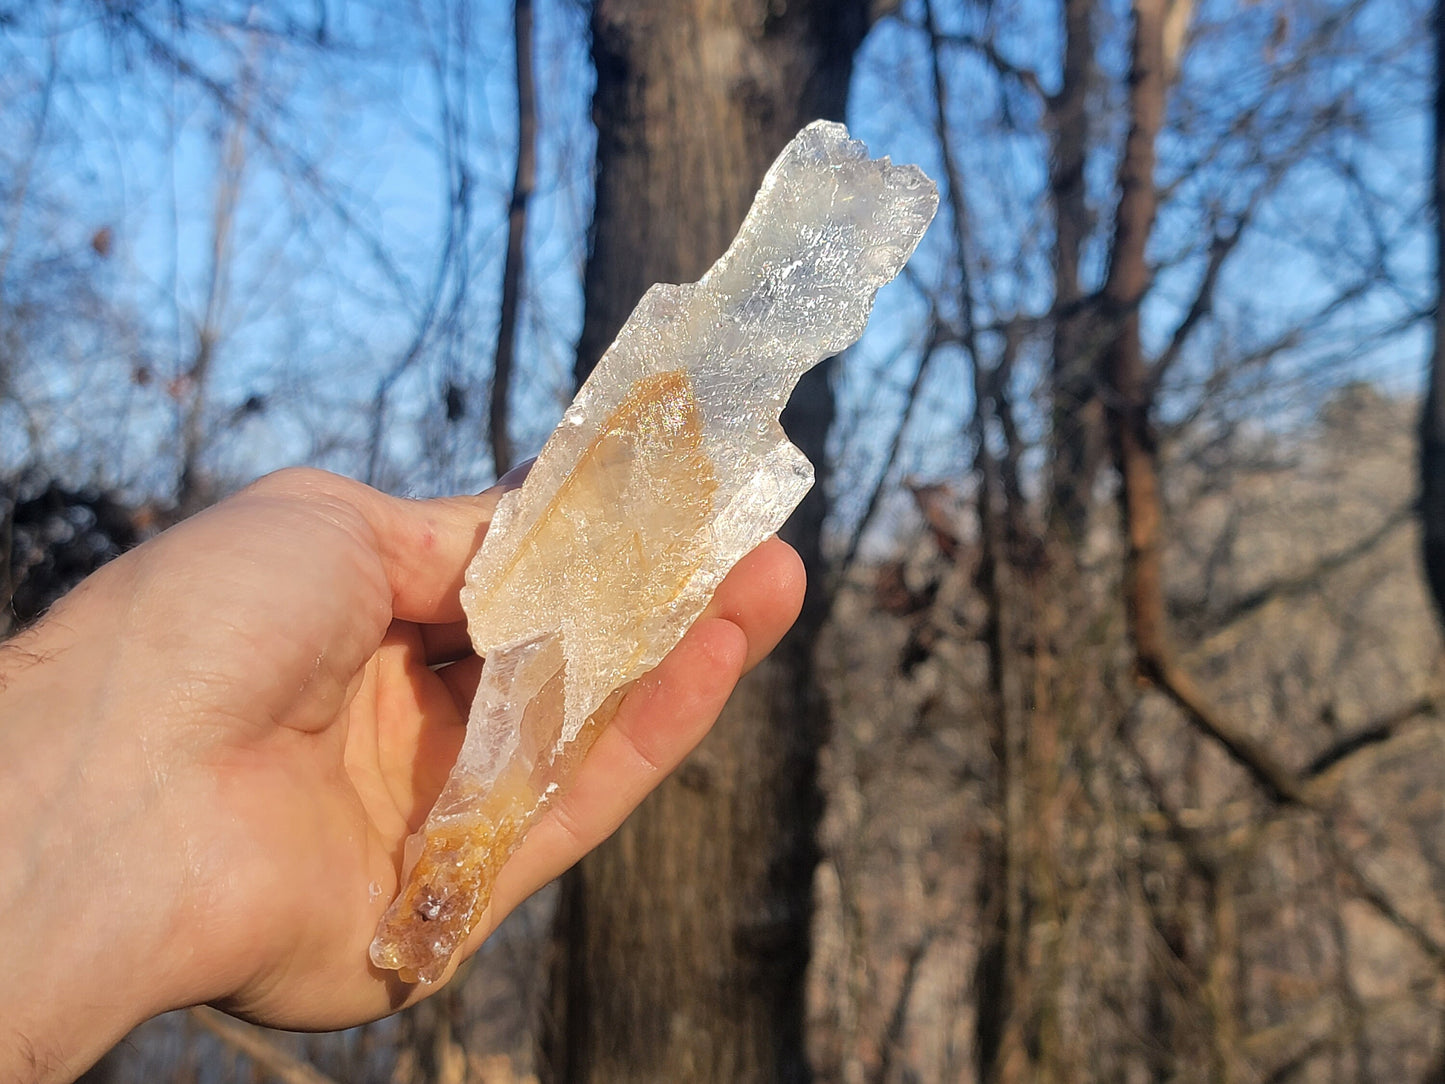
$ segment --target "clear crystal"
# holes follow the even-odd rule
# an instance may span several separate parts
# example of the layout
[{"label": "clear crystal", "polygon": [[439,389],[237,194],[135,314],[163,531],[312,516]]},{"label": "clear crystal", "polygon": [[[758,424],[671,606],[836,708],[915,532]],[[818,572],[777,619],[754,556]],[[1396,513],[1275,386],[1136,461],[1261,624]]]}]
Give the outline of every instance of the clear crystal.
[{"label": "clear crystal", "polygon": [[839,124],[819,121],[799,132],[772,166],[737,237],[724,255],[697,284],[656,284],[645,295],[545,446],[522,488],[505,496],[467,575],[462,597],[474,646],[486,660],[460,757],[422,831],[409,842],[405,884],[379,925],[370,959],[409,980],[436,981],[489,902],[495,875],[551,800],[566,788],[597,732],[610,720],[628,683],[650,670],[677,644],[735,563],[779,528],[812,484],[812,467],[781,431],[779,414],[803,372],[861,336],[877,290],[901,271],[937,209],[936,187],[918,168],[876,159]]}]

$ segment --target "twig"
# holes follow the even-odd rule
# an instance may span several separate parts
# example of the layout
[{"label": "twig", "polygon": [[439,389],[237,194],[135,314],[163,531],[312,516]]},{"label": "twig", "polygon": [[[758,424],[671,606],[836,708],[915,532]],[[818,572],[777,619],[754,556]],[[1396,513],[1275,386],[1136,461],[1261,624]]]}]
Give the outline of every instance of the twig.
[{"label": "twig", "polygon": [[1339,739],[1315,756],[1303,770],[1303,777],[1308,780],[1315,779],[1363,749],[1385,742],[1396,736],[1402,728],[1419,717],[1431,714],[1440,709],[1442,698],[1438,693],[1428,693],[1370,722]]},{"label": "twig", "polygon": [[1274,599],[1299,596],[1315,589],[1323,577],[1343,568],[1369,553],[1385,541],[1400,527],[1409,521],[1414,509],[1408,504],[1394,510],[1374,529],[1346,547],[1325,556],[1303,571],[1280,579],[1251,591],[1237,599],[1216,617],[1211,637],[1260,609]]},{"label": "twig", "polygon": [[858,555],[861,543],[880,507],[885,488],[897,463],[905,434],[910,427],[920,396],[921,390],[940,345],[940,328],[936,318],[930,321],[931,331],[907,391],[903,413],[892,435],[884,461],[857,525],[850,535],[843,555],[834,572],[834,594],[846,580]]},{"label": "twig", "polygon": [[245,1055],[256,1065],[284,1084],[338,1084],[332,1078],[322,1073],[306,1062],[282,1050],[255,1028],[239,1022],[214,1009],[202,1006],[190,1009],[190,1016],[201,1027]]},{"label": "twig", "polygon": [[935,936],[935,931],[928,929],[906,953],[906,961],[899,994],[889,1018],[883,1039],[881,1053],[874,1079],[882,1083],[890,1079],[897,1052],[901,1047],[920,968]]}]

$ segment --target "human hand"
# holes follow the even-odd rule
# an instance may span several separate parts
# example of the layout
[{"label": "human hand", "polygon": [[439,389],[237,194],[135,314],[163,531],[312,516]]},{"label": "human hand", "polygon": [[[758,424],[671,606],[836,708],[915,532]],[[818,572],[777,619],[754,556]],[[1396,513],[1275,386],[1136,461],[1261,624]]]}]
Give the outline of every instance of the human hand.
[{"label": "human hand", "polygon": [[[321,471],[288,471],[270,477],[108,565],[60,603],[47,619],[0,650],[0,936],[12,980],[0,999],[0,1068],[18,1067],[21,1079],[61,1079],[76,1074],[141,1019],[173,1007],[210,1001],[249,1019],[288,1028],[340,1028],[382,1015],[437,989],[405,985],[368,963],[367,946],[397,886],[403,841],[424,819],[461,744],[468,701],[481,666],[469,650],[458,597],[463,571],[485,530],[500,490],[474,498],[405,502]],[[772,540],[740,563],[682,643],[632,690],[589,754],[572,790],[553,806],[499,875],[491,906],[458,958],[469,955],[511,909],[605,838],[706,733],[742,671],[771,649],[796,615],[803,593],[800,565],[788,546]]]}]

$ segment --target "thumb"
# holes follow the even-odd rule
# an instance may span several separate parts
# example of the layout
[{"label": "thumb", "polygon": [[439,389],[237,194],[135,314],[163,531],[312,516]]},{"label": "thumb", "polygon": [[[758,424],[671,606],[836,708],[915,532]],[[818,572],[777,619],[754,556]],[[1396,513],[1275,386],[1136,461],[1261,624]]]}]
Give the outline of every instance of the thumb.
[{"label": "thumb", "polygon": [[394,497],[356,481],[322,471],[304,469],[283,471],[260,483],[291,492],[298,497],[335,501],[348,505],[363,519],[391,590],[393,618],[420,623],[444,623],[463,618],[459,596],[466,567],[480,545],[501,495],[520,486],[529,463],[509,473],[497,484],[477,495],[419,500]]},{"label": "thumb", "polygon": [[421,623],[441,623],[463,620],[460,596],[465,569],[480,546],[501,496],[521,486],[531,466],[531,460],[510,470],[496,484],[477,495],[416,500],[392,497],[356,482],[365,495],[357,505],[376,535],[377,549],[393,592],[393,611],[395,618]]}]

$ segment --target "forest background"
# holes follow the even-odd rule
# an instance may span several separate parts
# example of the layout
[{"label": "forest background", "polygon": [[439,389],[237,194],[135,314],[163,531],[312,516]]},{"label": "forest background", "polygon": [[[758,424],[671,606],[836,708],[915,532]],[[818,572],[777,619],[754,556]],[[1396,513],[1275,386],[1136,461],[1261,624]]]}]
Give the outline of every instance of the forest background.
[{"label": "forest background", "polygon": [[350,1081],[1445,1081],[1445,734],[1441,728],[1441,642],[1421,548],[1444,595],[1445,388],[1428,380],[1437,351],[1436,11],[1423,0],[790,0],[414,0],[398,3],[59,0],[0,5],[0,635],[28,621],[100,562],[274,467],[310,462],[410,495],[476,490],[536,448],[647,284],[695,279],[725,247],[776,150],[815,116],[844,118],[873,151],[920,164],[940,183],[944,206],[907,273],[884,292],[862,343],[803,384],[786,420],[822,479],[787,531],[811,570],[798,630],[741,689],[710,740],[607,846],[514,917],[448,991],[413,1012],[337,1036],[281,1036],[200,1009],[147,1024],[91,1072],[88,1079]]}]

